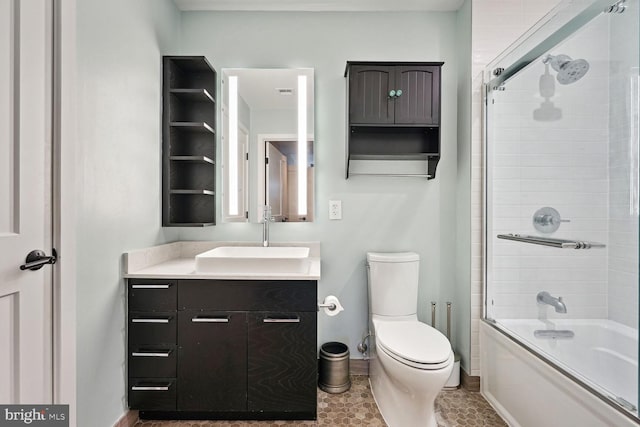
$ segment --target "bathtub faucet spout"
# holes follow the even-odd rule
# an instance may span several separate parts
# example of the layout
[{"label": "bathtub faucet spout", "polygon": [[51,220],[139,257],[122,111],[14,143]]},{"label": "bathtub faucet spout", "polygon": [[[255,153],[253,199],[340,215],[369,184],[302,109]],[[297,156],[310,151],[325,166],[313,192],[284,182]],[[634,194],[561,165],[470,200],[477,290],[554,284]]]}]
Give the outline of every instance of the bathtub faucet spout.
[{"label": "bathtub faucet spout", "polygon": [[550,292],[542,291],[537,294],[537,302],[540,304],[545,304],[550,305],[554,307],[556,312],[561,313],[567,313],[566,305],[564,303],[561,297],[555,298],[548,293]]}]

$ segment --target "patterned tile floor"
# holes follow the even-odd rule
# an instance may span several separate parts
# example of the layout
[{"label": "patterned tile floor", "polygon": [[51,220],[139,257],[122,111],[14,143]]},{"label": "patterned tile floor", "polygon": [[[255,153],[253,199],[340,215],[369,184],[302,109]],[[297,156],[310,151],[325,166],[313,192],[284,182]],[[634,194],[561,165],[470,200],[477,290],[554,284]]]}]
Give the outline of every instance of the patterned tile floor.
[{"label": "patterned tile floor", "polygon": [[[353,426],[384,427],[385,423],[378,411],[370,390],[367,376],[352,376],[352,388],[348,392],[341,394],[328,394],[318,389],[318,421],[154,421],[148,420],[136,422],[135,427],[236,427],[259,426],[265,427],[284,426]],[[501,419],[479,393],[460,390],[442,391],[436,401],[436,414],[439,426],[444,427],[507,427],[506,423]]]}]

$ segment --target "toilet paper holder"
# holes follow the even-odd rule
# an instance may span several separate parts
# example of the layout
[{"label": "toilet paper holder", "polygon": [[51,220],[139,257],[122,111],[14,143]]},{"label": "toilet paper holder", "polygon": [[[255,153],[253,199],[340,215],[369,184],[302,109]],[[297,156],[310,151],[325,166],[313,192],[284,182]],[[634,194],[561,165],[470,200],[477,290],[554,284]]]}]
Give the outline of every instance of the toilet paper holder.
[{"label": "toilet paper holder", "polygon": [[338,314],[344,310],[338,298],[333,295],[329,295],[325,297],[323,302],[317,304],[317,310],[323,309],[325,314],[330,316],[334,316]]},{"label": "toilet paper holder", "polygon": [[324,301],[321,303],[317,303],[318,311],[322,308],[327,308],[331,311],[335,310],[337,307],[335,303],[324,303]]}]

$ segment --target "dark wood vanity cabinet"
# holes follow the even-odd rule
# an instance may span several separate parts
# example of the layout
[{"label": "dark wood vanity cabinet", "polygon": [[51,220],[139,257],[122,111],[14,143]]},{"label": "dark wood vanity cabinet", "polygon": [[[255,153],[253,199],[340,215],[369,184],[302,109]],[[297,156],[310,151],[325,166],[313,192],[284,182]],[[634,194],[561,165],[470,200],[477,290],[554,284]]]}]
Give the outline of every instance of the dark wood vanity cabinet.
[{"label": "dark wood vanity cabinet", "polygon": [[[358,174],[350,161],[425,161],[427,165],[423,175],[430,179],[434,178],[437,164],[440,158],[440,112],[441,62],[357,62],[349,61],[345,73],[348,85],[348,141],[346,166],[348,179],[350,171]],[[403,175],[403,170],[399,169],[394,175]],[[362,174],[377,174],[375,170]],[[414,175],[410,171],[406,175]]]},{"label": "dark wood vanity cabinet", "polygon": [[[317,322],[316,281],[177,280],[175,284],[176,294],[173,311],[152,312],[155,317],[171,313],[176,320],[169,323],[174,327],[173,346],[167,345],[173,357],[157,358],[171,368],[148,364],[142,366],[129,357],[129,404],[132,409],[140,409],[142,418],[214,419],[316,419],[317,354],[316,350]],[[138,342],[148,342],[149,349],[163,349],[162,341],[169,341],[156,331],[142,338],[129,321],[129,352],[134,351]],[[136,314],[131,309],[137,307],[137,295],[131,294],[132,286],[149,285],[146,280],[131,280],[129,284],[129,318]],[[158,386],[158,390],[146,390],[145,399],[140,399],[136,391],[130,388],[136,384]]]}]

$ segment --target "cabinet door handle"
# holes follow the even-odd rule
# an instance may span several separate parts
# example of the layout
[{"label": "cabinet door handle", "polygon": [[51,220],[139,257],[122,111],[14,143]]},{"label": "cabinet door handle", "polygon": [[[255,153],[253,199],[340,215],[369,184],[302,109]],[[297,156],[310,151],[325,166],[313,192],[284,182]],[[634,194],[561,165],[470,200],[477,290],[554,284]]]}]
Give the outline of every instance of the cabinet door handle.
[{"label": "cabinet door handle", "polygon": [[131,321],[133,323],[159,323],[166,324],[170,322],[171,318],[171,317],[167,318],[132,318]]},{"label": "cabinet door handle", "polygon": [[131,285],[132,289],[167,289],[172,285],[170,284],[135,284]]},{"label": "cabinet door handle", "polygon": [[169,357],[172,351],[170,350],[165,350],[167,351],[144,352],[132,352],[132,356],[135,357],[158,357],[165,358]]},{"label": "cabinet door handle", "polygon": [[390,90],[389,93],[388,97],[390,98],[394,98],[396,95],[396,91],[394,90]]},{"label": "cabinet door handle", "polygon": [[263,319],[263,323],[300,323],[300,319],[301,318],[298,317],[294,318],[265,318]]},{"label": "cabinet door handle", "polygon": [[229,318],[227,317],[195,317],[190,320],[194,323],[229,323]]},{"label": "cabinet door handle", "polygon": [[399,89],[397,90],[396,91],[395,97],[396,95],[396,97],[400,97],[403,93],[404,92],[400,89]]},{"label": "cabinet door handle", "polygon": [[170,387],[170,384],[166,385],[150,386],[132,386],[131,390],[134,391],[168,391]]}]

